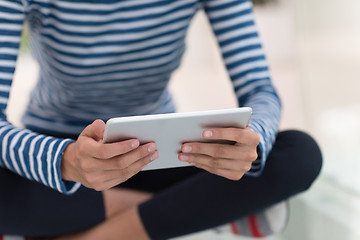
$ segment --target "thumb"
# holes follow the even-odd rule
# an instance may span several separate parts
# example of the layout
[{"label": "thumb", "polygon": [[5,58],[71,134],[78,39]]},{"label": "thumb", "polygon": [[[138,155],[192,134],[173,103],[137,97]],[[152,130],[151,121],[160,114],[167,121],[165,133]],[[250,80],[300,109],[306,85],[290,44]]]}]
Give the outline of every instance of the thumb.
[{"label": "thumb", "polygon": [[91,124],[86,127],[80,135],[81,136],[86,136],[91,138],[97,141],[102,140],[103,138],[104,133],[106,124],[105,126],[105,124],[103,120],[97,119]]}]

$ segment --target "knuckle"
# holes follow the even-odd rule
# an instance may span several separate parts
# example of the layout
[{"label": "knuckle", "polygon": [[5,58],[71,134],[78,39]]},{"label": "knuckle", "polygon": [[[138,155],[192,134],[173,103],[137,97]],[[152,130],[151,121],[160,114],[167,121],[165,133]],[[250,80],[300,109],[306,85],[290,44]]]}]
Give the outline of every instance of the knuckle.
[{"label": "knuckle", "polygon": [[84,142],[79,142],[78,147],[78,154],[83,155],[87,153],[88,152],[87,149],[87,144],[82,143]]},{"label": "knuckle", "polygon": [[243,168],[244,171],[247,172],[251,170],[252,165],[250,164],[246,164]]},{"label": "knuckle", "polygon": [[218,158],[213,158],[211,162],[211,167],[214,168],[221,168],[222,164],[220,159]]},{"label": "knuckle", "polygon": [[91,168],[91,167],[88,161],[85,161],[83,160],[79,162],[79,166],[81,170],[85,171],[85,172],[90,170]]},{"label": "knuckle", "polygon": [[202,151],[202,146],[201,144],[197,142],[193,142],[192,144],[191,142],[191,146],[190,144],[192,151],[191,149],[191,153],[201,153]]},{"label": "knuckle", "polygon": [[135,157],[137,158],[135,159],[140,159],[148,155],[149,154],[148,147],[146,144],[145,146],[144,146],[139,150],[141,151],[137,151]]},{"label": "knuckle", "polygon": [[250,158],[252,162],[256,160],[258,157],[257,151],[256,153],[255,151],[250,154]]},{"label": "knuckle", "polygon": [[128,152],[131,151],[132,148],[130,142],[128,141],[124,141],[122,142],[114,143],[117,145],[115,145],[118,150],[119,148],[119,152],[121,152],[123,154]]},{"label": "knuckle", "polygon": [[103,124],[103,121],[99,119],[97,119],[92,123],[98,125],[100,124]]},{"label": "knuckle", "polygon": [[249,152],[247,155],[247,159],[251,161],[252,162],[256,160],[258,156],[256,152]]},{"label": "knuckle", "polygon": [[212,129],[213,136],[211,137],[218,138],[222,138],[223,136],[223,131],[220,129],[214,128],[216,129]]},{"label": "knuckle", "polygon": [[140,157],[143,157],[149,154],[151,150],[149,150],[150,145],[146,145],[146,147],[145,145],[143,149],[142,149]]},{"label": "knuckle", "polygon": [[234,134],[234,138],[237,142],[241,142],[243,136],[242,132],[238,130],[239,131],[235,131]]},{"label": "knuckle", "polygon": [[252,151],[250,152],[246,152],[244,155],[244,160],[253,162],[254,161],[257,159],[257,153]]},{"label": "knuckle", "polygon": [[214,151],[214,157],[221,157],[225,155],[226,151],[225,147],[224,147],[220,145],[221,146],[217,146]]},{"label": "knuckle", "polygon": [[119,159],[117,162],[117,166],[119,169],[123,169],[127,167],[126,166],[124,159]]}]

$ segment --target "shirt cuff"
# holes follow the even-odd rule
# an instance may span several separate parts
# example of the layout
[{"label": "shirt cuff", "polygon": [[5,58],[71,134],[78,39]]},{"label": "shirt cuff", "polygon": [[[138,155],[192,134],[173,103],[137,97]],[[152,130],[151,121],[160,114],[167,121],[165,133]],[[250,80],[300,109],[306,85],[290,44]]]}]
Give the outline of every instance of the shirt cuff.
[{"label": "shirt cuff", "polygon": [[61,168],[61,163],[64,151],[69,144],[76,141],[69,139],[63,139],[59,146],[58,150],[57,148],[58,153],[56,158],[55,159],[55,166],[56,164],[55,170],[57,178],[56,184],[55,188],[60,192],[67,195],[70,195],[76,192],[81,186],[81,184],[79,183],[74,182],[70,181],[66,181],[62,179]]},{"label": "shirt cuff", "polygon": [[257,133],[260,138],[260,141],[258,146],[258,150],[260,150],[260,154],[258,154],[258,158],[252,163],[252,165],[251,169],[247,172],[245,174],[246,176],[257,177],[261,176],[262,173],[265,166],[265,163],[268,152],[266,148],[266,144],[263,135],[259,132],[255,126],[250,123],[249,122],[249,127],[255,132]]}]

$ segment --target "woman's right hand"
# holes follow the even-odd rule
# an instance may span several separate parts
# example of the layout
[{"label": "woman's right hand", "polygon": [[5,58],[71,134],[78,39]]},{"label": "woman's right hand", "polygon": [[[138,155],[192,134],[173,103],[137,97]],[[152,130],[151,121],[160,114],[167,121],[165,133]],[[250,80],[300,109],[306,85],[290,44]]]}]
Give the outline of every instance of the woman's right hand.
[{"label": "woman's right hand", "polygon": [[103,143],[102,141],[105,128],[105,123],[101,120],[96,120],[90,125],[86,127],[80,135],[76,142],[69,144],[64,151],[61,164],[62,179],[69,181],[80,182],[86,187],[101,191],[109,189],[127,180],[136,174],[148,164],[159,157],[156,148],[156,143],[150,143],[140,146],[139,140],[135,139],[112,143]]}]

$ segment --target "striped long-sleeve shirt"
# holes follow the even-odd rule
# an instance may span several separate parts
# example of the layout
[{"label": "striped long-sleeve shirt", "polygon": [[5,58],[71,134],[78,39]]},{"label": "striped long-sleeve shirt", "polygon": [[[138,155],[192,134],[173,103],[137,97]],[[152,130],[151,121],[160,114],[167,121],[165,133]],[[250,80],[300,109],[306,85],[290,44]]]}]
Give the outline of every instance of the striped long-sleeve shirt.
[{"label": "striped long-sleeve shirt", "polygon": [[[259,37],[255,26],[251,3],[246,0],[58,0],[0,0],[0,165],[29,179],[34,180],[66,194],[76,191],[80,184],[63,181],[61,177],[60,166],[63,151],[72,140],[58,138],[42,135],[36,132],[77,135],[97,117],[106,121],[109,117],[174,112],[175,108],[170,94],[166,88],[172,73],[179,65],[185,49],[185,36],[190,22],[197,11],[203,7],[208,17],[218,42],[240,106],[249,106],[253,108],[253,115],[249,126],[260,135],[261,159],[255,161],[248,175],[258,176],[261,172],[276,135],[281,111],[280,101],[272,83]],[[31,95],[30,101],[22,120],[27,129],[22,129],[14,126],[8,121],[5,113],[17,58],[22,29],[25,22],[28,22],[32,51],[40,65],[40,73],[38,82]]]}]

